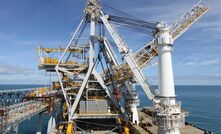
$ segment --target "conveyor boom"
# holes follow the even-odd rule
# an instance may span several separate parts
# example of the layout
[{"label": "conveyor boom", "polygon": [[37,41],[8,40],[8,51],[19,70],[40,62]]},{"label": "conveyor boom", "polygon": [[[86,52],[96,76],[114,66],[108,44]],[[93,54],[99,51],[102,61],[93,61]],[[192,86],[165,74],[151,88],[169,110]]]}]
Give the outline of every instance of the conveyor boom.
[{"label": "conveyor boom", "polygon": [[[170,26],[170,33],[172,36],[174,41],[179,37],[188,29],[192,26],[194,22],[195,22],[201,17],[208,11],[208,4],[207,6],[204,0],[201,0],[195,5],[185,14],[182,16],[177,20]],[[150,60],[157,55],[157,50],[156,52],[157,45],[155,41],[155,39],[153,39],[153,40],[144,46],[143,48],[136,52],[135,56],[134,57],[136,61],[140,68],[144,67]]]}]

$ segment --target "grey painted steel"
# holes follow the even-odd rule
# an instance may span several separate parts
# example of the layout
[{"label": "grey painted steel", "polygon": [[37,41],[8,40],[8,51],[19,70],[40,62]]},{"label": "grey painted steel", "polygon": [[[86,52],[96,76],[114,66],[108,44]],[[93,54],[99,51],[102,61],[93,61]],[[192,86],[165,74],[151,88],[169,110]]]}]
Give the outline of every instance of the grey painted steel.
[{"label": "grey painted steel", "polygon": [[89,101],[80,101],[80,113],[92,113],[90,112],[95,113],[107,113],[107,101],[105,100],[97,100],[93,101],[87,100]]}]

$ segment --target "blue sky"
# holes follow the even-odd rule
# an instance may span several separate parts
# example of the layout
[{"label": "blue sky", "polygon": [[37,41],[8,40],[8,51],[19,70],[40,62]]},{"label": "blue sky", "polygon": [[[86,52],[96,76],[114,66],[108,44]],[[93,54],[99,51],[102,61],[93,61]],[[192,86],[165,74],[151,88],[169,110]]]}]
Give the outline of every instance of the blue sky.
[{"label": "blue sky", "polygon": [[[85,5],[85,0],[21,0],[17,1],[11,0],[0,0],[0,80],[0,84],[45,84],[45,72],[37,70],[37,53],[36,48],[40,45],[51,47],[65,46],[64,41],[78,24],[83,15],[82,11]],[[221,1],[217,0],[208,0],[211,10],[196,23],[174,43],[173,63],[174,67],[175,84],[186,85],[221,85],[221,17],[221,9],[219,6],[221,5]],[[162,0],[120,0],[110,0],[112,1],[104,0],[104,3],[137,17],[149,21],[165,21],[170,24],[183,14],[195,4],[198,0],[172,0],[168,1]],[[130,37],[131,34],[125,33],[124,37],[133,50],[138,50],[151,37],[146,37],[146,35],[140,34],[136,37]],[[146,69],[145,73],[151,83],[156,84],[157,68],[155,67]]]}]

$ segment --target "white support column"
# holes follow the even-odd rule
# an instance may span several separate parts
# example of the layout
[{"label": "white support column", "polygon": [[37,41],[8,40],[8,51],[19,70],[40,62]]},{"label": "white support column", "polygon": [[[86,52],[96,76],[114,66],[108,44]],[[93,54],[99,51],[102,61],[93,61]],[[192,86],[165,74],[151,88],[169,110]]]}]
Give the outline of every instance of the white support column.
[{"label": "white support column", "polygon": [[[169,32],[169,28],[163,23],[158,23],[158,27],[159,31],[156,35],[158,47],[158,57],[159,55],[158,64],[158,84],[160,92],[159,97],[162,98],[160,103],[164,103],[166,105],[173,105],[175,104],[175,100],[176,94],[175,96],[174,81],[173,76],[172,57],[172,47],[173,41],[172,37]],[[169,98],[169,103],[168,101]],[[168,99],[165,99],[166,98]]]},{"label": "white support column", "polygon": [[[175,100],[175,94],[174,83],[173,74],[172,59],[171,54],[172,56],[172,45],[170,44],[160,44],[158,48],[159,59],[158,64],[158,80],[159,84],[158,84],[160,92],[160,96],[161,104],[168,105],[175,105],[176,101]],[[162,127],[159,127],[158,132],[160,134],[179,134],[179,128],[166,129]]]},{"label": "white support column", "polygon": [[47,134],[53,134],[56,127],[56,123],[54,115],[54,114],[53,112],[48,122]]},{"label": "white support column", "polygon": [[119,62],[118,63],[117,59],[114,54],[112,48],[111,48],[109,43],[107,39],[105,37],[103,38],[104,40],[104,45],[108,53],[107,53],[109,57],[110,57],[116,67],[117,66],[120,64],[118,64]]},{"label": "white support column", "polygon": [[9,133],[18,134],[18,125],[20,124],[17,124],[13,125],[10,129],[12,130],[6,131],[7,132],[3,134],[7,134]]},{"label": "white support column", "polygon": [[42,128],[42,113],[41,113],[37,116],[39,116],[38,119],[37,129],[36,134],[41,134]]},{"label": "white support column", "polygon": [[96,23],[94,19],[95,19],[94,15],[91,16],[91,21],[90,32],[90,36],[95,36],[96,34]]},{"label": "white support column", "polygon": [[[163,45],[158,47],[159,54],[158,69],[159,77],[158,75],[158,80],[159,84],[158,84],[160,92],[159,96],[161,97],[174,98],[176,97],[175,93],[174,84],[173,73],[172,62],[171,58],[172,46]],[[170,102],[174,104],[176,102]]]},{"label": "white support column", "polygon": [[159,30],[159,31],[156,35],[158,47],[158,54],[159,58],[158,63],[158,83],[160,92],[158,97],[160,100],[160,105],[159,109],[156,110],[156,116],[155,114],[154,124],[158,125],[158,134],[180,134],[179,128],[184,125],[184,116],[181,112],[180,104],[176,102],[175,98],[176,98],[175,92],[173,75],[172,58],[172,47],[173,41],[172,37],[169,33],[169,28],[163,23],[159,23],[157,26]]},{"label": "white support column", "polygon": [[91,17],[90,34],[90,48],[89,52],[90,50],[89,64],[93,64],[94,62],[95,52],[94,52],[95,38],[94,38],[96,34],[96,24],[94,19],[95,19],[93,15]]},{"label": "white support column", "polygon": [[129,106],[130,110],[132,114],[132,123],[135,124],[139,124],[139,119],[137,107],[139,103],[138,103],[139,101],[138,96],[134,88],[133,84],[128,81],[125,82],[126,89],[127,87],[128,92],[125,97],[126,101],[126,104],[124,105]]},{"label": "white support column", "polygon": [[138,125],[139,123],[139,118],[138,114],[137,105],[136,103],[131,103],[130,105],[130,109],[132,113],[132,123]]}]

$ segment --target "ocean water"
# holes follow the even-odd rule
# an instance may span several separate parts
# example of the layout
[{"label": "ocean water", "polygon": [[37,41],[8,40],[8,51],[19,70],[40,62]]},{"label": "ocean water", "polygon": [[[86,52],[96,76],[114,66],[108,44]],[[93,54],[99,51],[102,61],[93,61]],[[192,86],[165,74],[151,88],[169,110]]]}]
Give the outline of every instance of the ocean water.
[{"label": "ocean water", "polygon": [[34,88],[39,87],[43,87],[46,85],[19,85],[15,84],[11,85],[6,84],[2,85],[4,84],[0,85],[0,90],[13,89],[21,89]]},{"label": "ocean water", "polygon": [[[182,109],[183,109],[190,112],[189,116],[185,119],[189,122],[201,128],[212,131],[218,134],[221,134],[221,86],[175,86],[176,90],[177,100],[183,101],[182,102]],[[19,134],[31,134],[35,133],[37,127],[38,121],[38,116],[36,116],[20,124],[19,125]],[[152,102],[148,100],[145,94],[142,90],[140,86],[136,86],[140,100],[140,105],[139,107],[147,106],[151,106]],[[26,88],[36,87],[43,86],[41,85],[0,85],[0,89]],[[49,118],[49,116],[47,115],[43,115],[43,121],[42,128],[43,134],[45,134],[47,129],[47,122]],[[153,86],[154,89],[158,87],[154,86]]]}]

